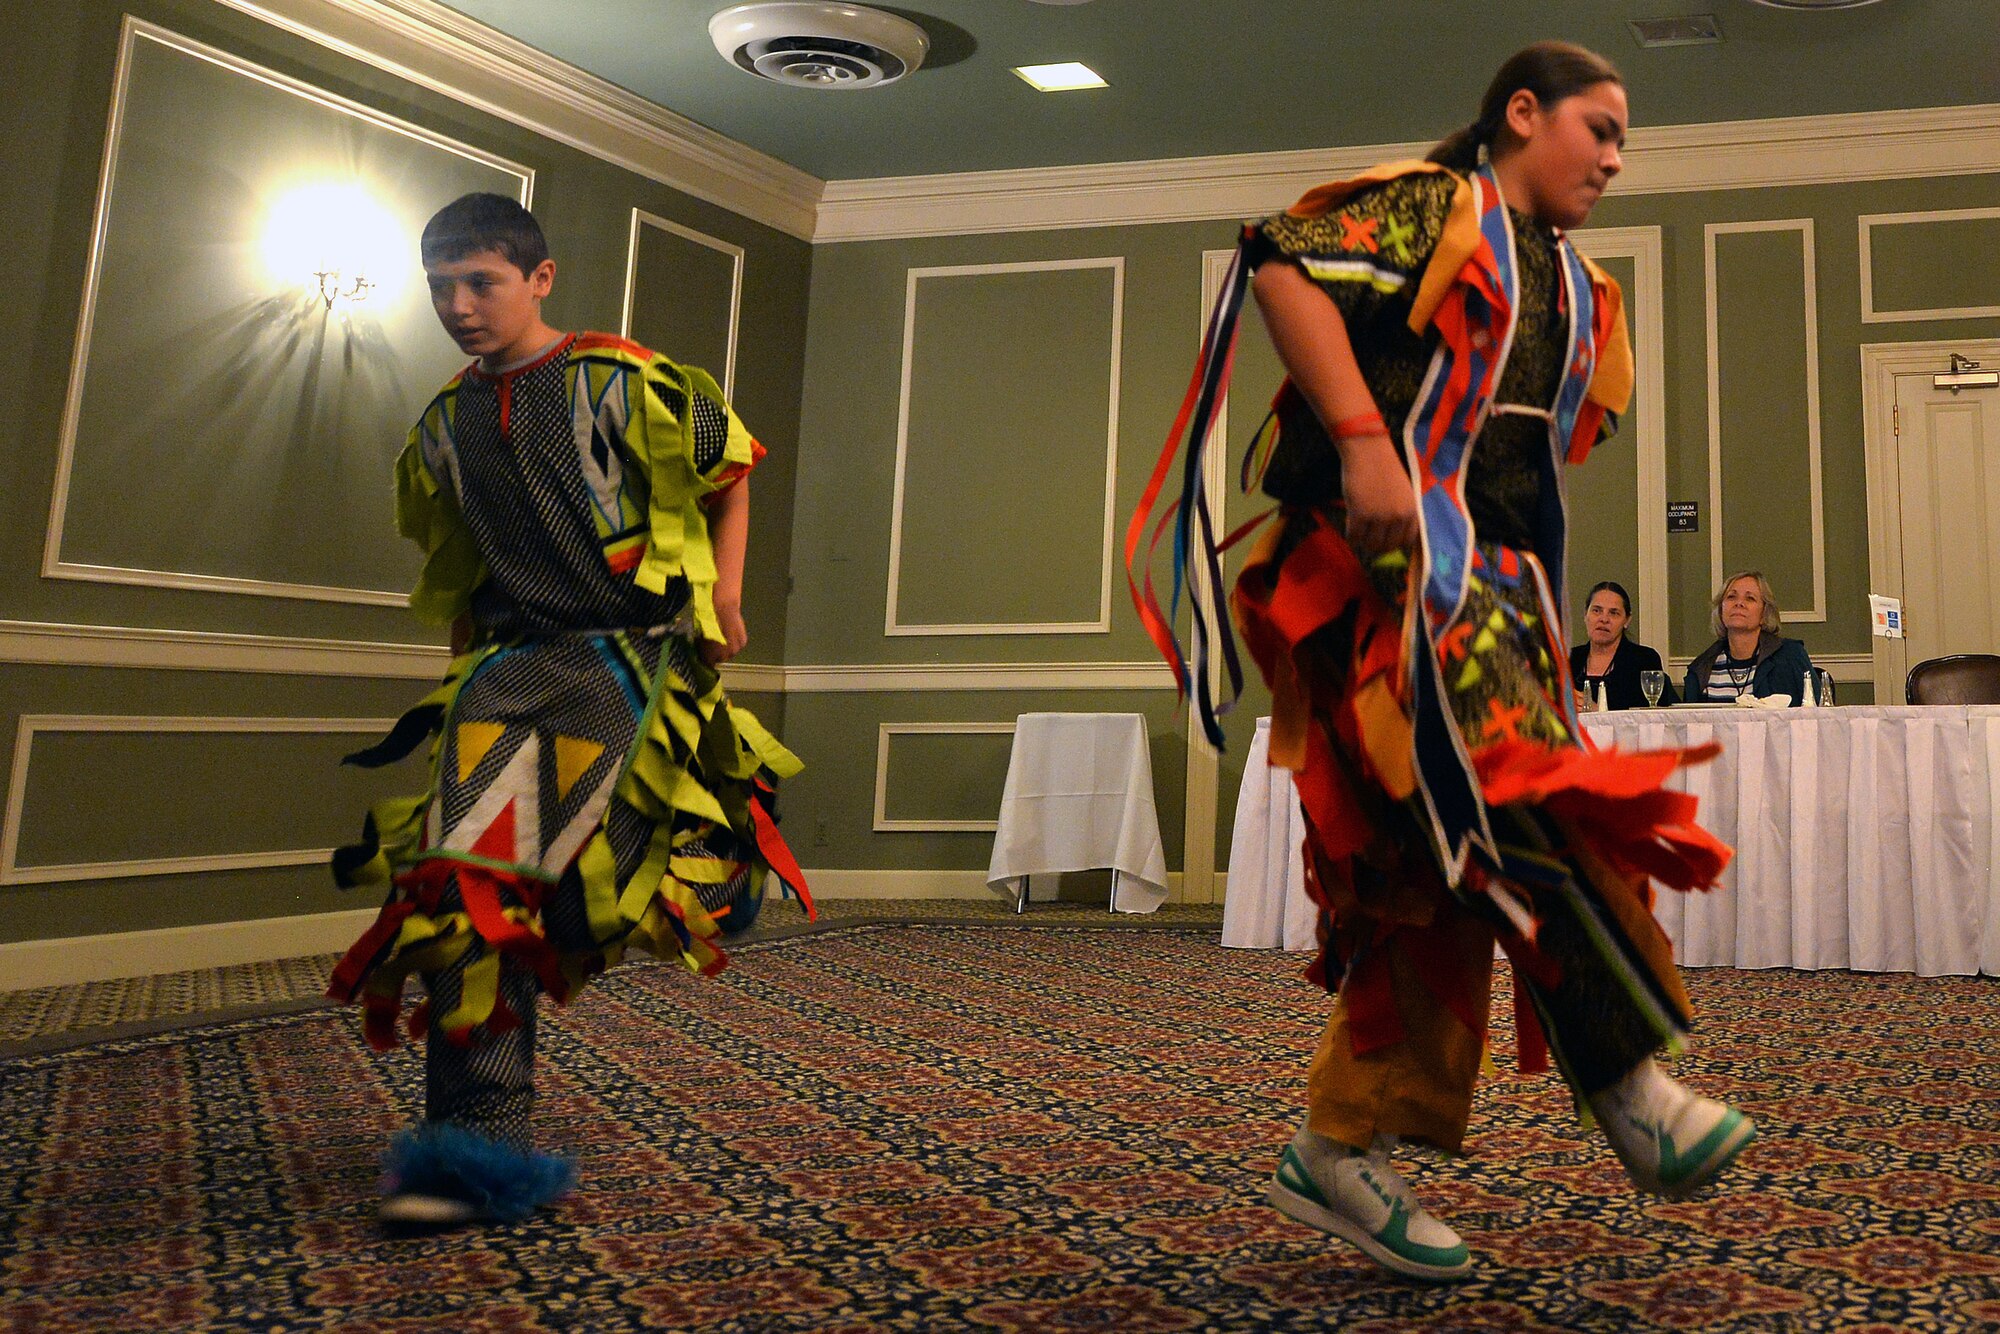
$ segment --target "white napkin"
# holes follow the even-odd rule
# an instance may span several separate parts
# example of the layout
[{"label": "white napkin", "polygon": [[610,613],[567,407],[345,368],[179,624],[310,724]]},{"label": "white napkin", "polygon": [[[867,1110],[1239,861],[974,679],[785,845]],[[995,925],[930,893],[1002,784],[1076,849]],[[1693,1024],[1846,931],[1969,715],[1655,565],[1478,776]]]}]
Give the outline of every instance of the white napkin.
[{"label": "white napkin", "polygon": [[1762,697],[1746,694],[1737,697],[1736,703],[1738,707],[1769,709],[1787,709],[1793,706],[1794,698],[1788,694],[1776,694]]}]

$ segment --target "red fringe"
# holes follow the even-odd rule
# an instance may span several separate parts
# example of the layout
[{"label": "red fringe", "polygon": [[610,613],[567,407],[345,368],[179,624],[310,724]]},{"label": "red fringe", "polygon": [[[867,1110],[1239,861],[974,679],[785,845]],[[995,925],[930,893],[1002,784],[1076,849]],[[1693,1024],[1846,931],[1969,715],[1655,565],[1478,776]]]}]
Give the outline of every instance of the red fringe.
[{"label": "red fringe", "polygon": [[1680,892],[1711,889],[1733,856],[1733,850],[1695,823],[1697,801],[1691,794],[1668,791],[1661,786],[1677,768],[1711,759],[1721,751],[1716,743],[1682,750],[1623,752],[1616,750],[1550,749],[1525,741],[1500,741],[1472,756],[1488,803],[1495,806],[1526,804],[1540,807],[1586,834],[1594,850],[1623,873],[1646,876]]}]

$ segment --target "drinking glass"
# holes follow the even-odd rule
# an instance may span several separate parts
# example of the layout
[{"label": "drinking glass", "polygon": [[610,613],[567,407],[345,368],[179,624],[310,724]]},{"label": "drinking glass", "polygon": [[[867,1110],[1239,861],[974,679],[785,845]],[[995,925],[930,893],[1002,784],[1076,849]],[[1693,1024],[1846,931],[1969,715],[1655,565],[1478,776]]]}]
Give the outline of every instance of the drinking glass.
[{"label": "drinking glass", "polygon": [[1666,685],[1666,675],[1664,671],[1656,670],[1648,670],[1641,673],[1641,688],[1649,707],[1657,707],[1662,696]]}]

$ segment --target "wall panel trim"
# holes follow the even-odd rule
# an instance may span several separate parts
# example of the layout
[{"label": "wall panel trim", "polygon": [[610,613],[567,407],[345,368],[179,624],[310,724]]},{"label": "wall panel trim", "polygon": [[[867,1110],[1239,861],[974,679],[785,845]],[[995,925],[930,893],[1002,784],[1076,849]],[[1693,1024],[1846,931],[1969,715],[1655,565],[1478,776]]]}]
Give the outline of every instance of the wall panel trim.
[{"label": "wall panel trim", "polygon": [[111,208],[136,42],[143,39],[365,122],[519,178],[521,203],[532,205],[533,169],[336,95],[243,58],[127,15],[123,21],[91,228],[87,267],[63,412],[41,572],[47,578],[305,600],[389,606],[407,606],[408,594],[394,591],[284,582],[253,578],[75,562],[64,559],[61,550]]},{"label": "wall panel trim", "polygon": [[1174,690],[1174,674],[1161,662],[1114,662],[805,665],[781,668],[786,693],[1009,691],[1064,690]]},{"label": "wall panel trim", "polygon": [[655,227],[731,257],[733,262],[726,362],[721,380],[725,398],[732,397],[740,319],[745,250],[739,246],[635,207],[631,216],[620,331],[621,336],[631,338],[641,226]]},{"label": "wall panel trim", "polygon": [[1863,324],[1982,318],[2000,316],[2000,305],[1989,305],[1889,311],[1878,310],[1875,305],[1872,233],[1875,228],[1942,222],[2000,218],[2000,207],[1859,215],[1858,220],[1862,315]]},{"label": "wall panel trim", "polygon": [[1723,561],[1722,429],[1719,393],[1721,374],[1718,333],[1719,316],[1716,238],[1721,235],[1790,231],[1802,233],[1808,476],[1811,533],[1813,600],[1808,610],[1783,610],[1783,617],[1794,623],[1826,623],[1826,573],[1819,373],[1819,332],[1814,221],[1811,217],[1731,223],[1711,223],[1704,225],[1704,273],[1709,477],[1711,589],[1718,587],[1726,572]]},{"label": "wall panel trim", "polygon": [[[1117,483],[1117,458],[1125,272],[1124,256],[908,268],[903,331],[885,623],[886,636],[1003,636],[1110,632]],[[907,624],[899,620],[899,592],[918,285],[923,278],[976,276],[1009,273],[1074,271],[1105,268],[1113,273],[1109,354],[1109,391],[1104,490],[1105,494],[1098,617],[1088,622]]]},{"label": "wall panel trim", "polygon": [[[1570,234],[1579,252],[1594,259],[1612,257],[1629,258],[1634,265],[1635,297],[1645,317],[1631,331],[1637,376],[1634,394],[1640,424],[1635,444],[1637,468],[1636,491],[1640,612],[1635,619],[1634,636],[1644,643],[1670,644],[1670,598],[1666,522],[1667,488],[1666,383],[1664,353],[1665,293],[1663,275],[1663,233],[1659,226],[1585,228]],[[1633,300],[1626,300],[1628,316]]]},{"label": "wall panel trim", "polygon": [[1016,725],[1014,721],[879,723],[872,828],[876,832],[995,832],[998,818],[987,820],[890,819],[886,814],[888,777],[892,736],[900,735],[1012,735]]},{"label": "wall panel trim", "polygon": [[231,870],[310,865],[328,860],[333,849],[298,849],[21,866],[17,860],[34,739],[39,733],[240,734],[337,734],[382,735],[395,725],[395,719],[114,715],[22,715],[18,718],[4,816],[0,823],[0,886],[56,883],[168,874],[206,873]]}]

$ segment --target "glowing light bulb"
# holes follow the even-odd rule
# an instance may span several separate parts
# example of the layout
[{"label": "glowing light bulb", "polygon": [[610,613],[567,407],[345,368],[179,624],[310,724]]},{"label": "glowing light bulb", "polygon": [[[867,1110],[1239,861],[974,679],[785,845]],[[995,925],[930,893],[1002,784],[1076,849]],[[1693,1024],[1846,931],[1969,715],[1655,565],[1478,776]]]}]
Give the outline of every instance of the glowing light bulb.
[{"label": "glowing light bulb", "polygon": [[396,217],[357,184],[321,181],[296,187],[275,200],[266,219],[263,241],[264,260],[271,278],[283,287],[303,286],[331,308],[336,302],[393,301],[401,293],[413,262],[411,245]]}]

